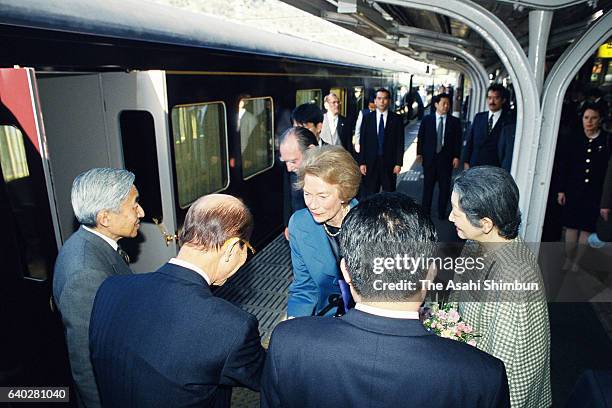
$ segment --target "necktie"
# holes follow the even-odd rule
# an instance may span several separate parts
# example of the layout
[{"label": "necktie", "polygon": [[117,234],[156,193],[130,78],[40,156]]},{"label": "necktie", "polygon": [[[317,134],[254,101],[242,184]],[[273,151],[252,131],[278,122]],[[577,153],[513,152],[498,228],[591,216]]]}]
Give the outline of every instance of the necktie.
[{"label": "necktie", "polygon": [[379,123],[377,136],[378,140],[378,155],[382,156],[383,155],[384,135],[384,116],[382,113],[380,116],[380,121]]},{"label": "necktie", "polygon": [[118,245],[117,250],[118,254],[120,255],[125,262],[125,263],[129,265],[130,261],[129,255],[120,247]]},{"label": "necktie", "polygon": [[492,113],[489,117],[488,124],[488,129],[487,134],[488,136],[491,132],[493,127],[493,115]]},{"label": "necktie", "polygon": [[438,153],[441,151],[443,144],[443,138],[444,130],[443,117],[440,117],[437,129],[437,140],[436,153]]}]

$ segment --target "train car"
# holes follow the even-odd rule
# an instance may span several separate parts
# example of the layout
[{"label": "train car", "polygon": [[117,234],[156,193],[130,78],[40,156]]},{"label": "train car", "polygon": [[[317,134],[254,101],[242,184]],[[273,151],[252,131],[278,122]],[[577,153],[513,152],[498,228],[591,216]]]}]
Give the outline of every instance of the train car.
[{"label": "train car", "polygon": [[0,352],[0,384],[63,385],[70,383],[62,329],[50,297],[54,261],[59,248],[77,227],[69,200],[73,177],[91,167],[118,167],[134,171],[145,214],[138,239],[122,244],[132,257],[132,269],[138,272],[152,271],[177,253],[176,233],[190,204],[201,195],[220,191],[242,198],[255,217],[254,245],[262,247],[282,230],[281,173],[284,169],[275,150],[276,137],[290,125],[289,114],[296,105],[306,102],[322,104],[322,97],[332,90],[340,96],[342,112],[352,120],[363,106],[365,91],[382,86],[394,90],[395,73],[406,67],[394,67],[368,57],[292,37],[261,32],[205,16],[136,1],[83,2],[79,1],[27,1],[17,2],[1,1],[0,38],[4,48],[0,56],[0,155],[3,175],[0,179],[0,208],[7,221],[2,235],[1,284],[3,341]]}]

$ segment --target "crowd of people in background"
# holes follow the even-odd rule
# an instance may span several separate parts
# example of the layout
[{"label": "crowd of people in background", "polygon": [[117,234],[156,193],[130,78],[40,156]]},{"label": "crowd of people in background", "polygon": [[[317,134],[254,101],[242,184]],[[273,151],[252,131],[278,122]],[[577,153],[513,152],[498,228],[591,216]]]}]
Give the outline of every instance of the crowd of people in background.
[{"label": "crowd of people in background", "polygon": [[[542,275],[534,255],[519,237],[521,219],[518,188],[510,174],[516,119],[508,107],[508,90],[494,83],[487,92],[488,111],[477,114],[465,134],[460,120],[451,114],[452,97],[444,90],[431,99],[433,112],[422,119],[418,133],[416,162],[423,167],[423,193],[420,204],[395,189],[405,153],[403,119],[390,109],[390,91],[377,88],[368,107],[359,112],[356,127],[339,113],[339,97],[332,92],[324,97],[325,113],[315,104],[301,104],[292,112],[292,125],[280,137],[277,144],[284,167],[284,234],[290,246],[293,278],[288,294],[287,318],[275,328],[267,354],[262,347],[256,317],[215,296],[210,287],[223,285],[246,262],[254,222],[249,210],[238,198],[220,194],[204,195],[190,206],[179,236],[180,252],[155,272],[135,275],[118,240],[136,237],[143,213],[133,173],[121,169],[92,169],[78,176],[73,183],[71,202],[80,227],[63,246],[56,262],[53,286],[54,299],[63,319],[71,367],[80,406],[229,406],[234,385],[261,391],[262,407],[402,406],[409,402],[415,406],[547,407],[552,404],[550,384],[550,329]],[[402,281],[434,281],[438,269],[424,263],[411,271],[390,265],[383,274],[372,273],[376,260],[402,253],[415,258],[436,255],[438,236],[431,217],[433,189],[438,184],[437,218],[454,223],[458,237],[466,242],[461,256],[485,259],[482,279],[505,281],[519,280],[539,283],[541,290],[493,299],[457,297],[462,318],[480,334],[476,347],[436,336],[424,328],[419,319],[427,289],[377,290],[374,280],[386,285]],[[600,125],[605,113],[602,105],[593,100],[575,107],[582,127],[567,136],[558,159],[554,192],[563,212],[568,269],[577,269],[587,238],[597,230],[598,219],[610,223],[612,203],[612,140]],[[247,110],[238,119],[246,133],[250,125]],[[461,274],[464,281],[475,277]]]}]

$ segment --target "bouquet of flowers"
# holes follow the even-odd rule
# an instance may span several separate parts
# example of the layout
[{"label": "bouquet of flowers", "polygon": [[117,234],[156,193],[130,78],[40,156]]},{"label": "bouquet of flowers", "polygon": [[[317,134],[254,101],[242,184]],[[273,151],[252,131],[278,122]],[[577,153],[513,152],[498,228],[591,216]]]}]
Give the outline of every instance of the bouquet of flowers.
[{"label": "bouquet of flowers", "polygon": [[451,302],[445,304],[441,306],[436,302],[431,302],[425,306],[425,317],[423,324],[427,330],[432,332],[439,336],[463,342],[476,347],[476,337],[480,337],[473,331],[473,328],[462,320],[457,310],[457,303]]}]

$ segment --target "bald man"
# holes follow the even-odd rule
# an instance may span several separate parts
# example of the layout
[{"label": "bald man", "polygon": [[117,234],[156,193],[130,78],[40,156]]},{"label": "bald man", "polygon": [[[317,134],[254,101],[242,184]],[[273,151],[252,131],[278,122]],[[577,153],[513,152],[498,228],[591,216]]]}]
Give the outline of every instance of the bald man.
[{"label": "bald man", "polygon": [[90,340],[91,356],[103,406],[116,407],[187,406],[230,407],[232,386],[243,386],[258,391],[265,353],[261,346],[257,318],[228,302],[212,295],[210,286],[224,284],[246,261],[253,220],[249,211],[240,200],[228,195],[214,194],[199,198],[188,210],[179,238],[180,250],[177,256],[153,273],[112,277],[102,284],[95,297],[90,326]]}]

